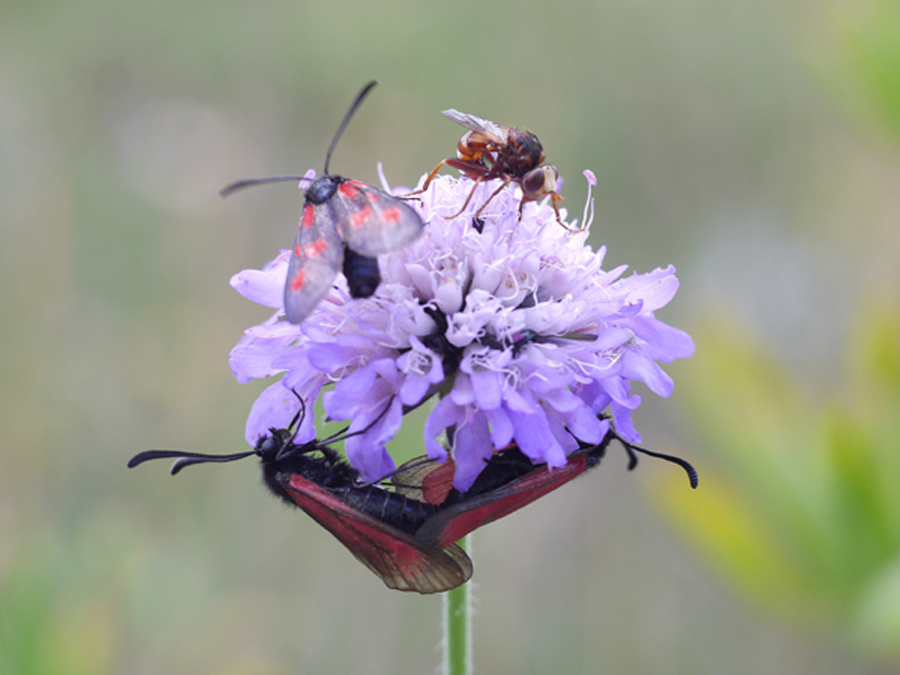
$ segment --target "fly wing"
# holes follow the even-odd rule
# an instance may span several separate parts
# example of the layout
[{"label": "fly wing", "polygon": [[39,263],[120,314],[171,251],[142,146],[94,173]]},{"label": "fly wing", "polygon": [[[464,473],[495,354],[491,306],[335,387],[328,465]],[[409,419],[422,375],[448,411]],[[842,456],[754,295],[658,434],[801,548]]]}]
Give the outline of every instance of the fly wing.
[{"label": "fly wing", "polygon": [[549,470],[546,465],[537,466],[530,472],[495,489],[461,501],[440,511],[426,520],[415,533],[416,538],[437,547],[445,547],[478,528],[512,513],[569,482],[589,468],[585,454],[573,454],[566,466]]},{"label": "fly wing", "polygon": [[340,184],[331,200],[340,234],[350,249],[364,256],[373,257],[402,247],[415,239],[422,233],[424,225],[419,215],[409,204],[385,192],[355,180],[346,180]]},{"label": "fly wing", "polygon": [[343,261],[343,248],[335,224],[335,215],[328,200],[320,204],[306,203],[303,210],[290,260],[285,287],[284,302],[287,319],[290,323],[299,324],[310,314],[330,289]]},{"label": "fly wing", "polygon": [[352,507],[324,488],[298,474],[284,474],[279,479],[285,490],[297,505],[338,539],[354,556],[378,575],[389,588],[426,594],[441,592],[456,588],[471,578],[473,571],[471,559],[458,546],[449,546],[442,550],[417,539]]},{"label": "fly wing", "polygon": [[474,131],[482,133],[491,140],[500,145],[504,145],[508,142],[510,127],[505,126],[480,117],[475,115],[460,112],[454,109],[442,111],[443,115],[454,122]]}]

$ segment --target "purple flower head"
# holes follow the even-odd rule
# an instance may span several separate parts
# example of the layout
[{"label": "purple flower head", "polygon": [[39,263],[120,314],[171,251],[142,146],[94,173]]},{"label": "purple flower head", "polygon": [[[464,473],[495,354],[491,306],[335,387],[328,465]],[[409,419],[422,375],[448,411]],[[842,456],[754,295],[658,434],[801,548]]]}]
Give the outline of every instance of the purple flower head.
[{"label": "purple flower head", "polygon": [[[342,275],[327,296],[299,327],[285,322],[281,302],[289,255],[285,251],[261,270],[245,270],[230,281],[243,296],[277,310],[269,320],[248,330],[231,354],[231,368],[239,381],[284,374],[258,398],[248,418],[246,436],[251,446],[272,427],[285,427],[299,407],[295,390],[310,410],[320,395],[329,419],[349,420],[351,435],[345,447],[348,458],[364,478],[379,478],[395,468],[384,446],[399,430],[405,412],[439,393],[439,399],[426,421],[424,442],[429,457],[443,461],[450,453],[456,461],[455,488],[468,489],[494,451],[513,442],[535,462],[561,467],[579,443],[596,444],[605,436],[609,422],[601,413],[608,410],[619,434],[630,443],[642,440],[631,422],[631,414],[642,398],[630,390],[635,379],[660,396],[669,396],[674,383],[657,363],[691,356],[694,348],[690,336],[657,320],[653,313],[671,300],[679,286],[673,267],[623,277],[626,266],[603,270],[604,246],[595,252],[585,242],[594,203],[588,198],[582,231],[570,232],[560,226],[548,202],[526,204],[520,221],[518,189],[502,189],[473,223],[472,215],[501,184],[495,180],[479,186],[465,211],[452,220],[472,188],[471,180],[440,175],[413,204],[426,224],[424,234],[405,248],[379,257],[382,281],[373,297],[352,300]],[[306,416],[297,435],[297,442],[307,442],[317,435],[312,414]]]}]

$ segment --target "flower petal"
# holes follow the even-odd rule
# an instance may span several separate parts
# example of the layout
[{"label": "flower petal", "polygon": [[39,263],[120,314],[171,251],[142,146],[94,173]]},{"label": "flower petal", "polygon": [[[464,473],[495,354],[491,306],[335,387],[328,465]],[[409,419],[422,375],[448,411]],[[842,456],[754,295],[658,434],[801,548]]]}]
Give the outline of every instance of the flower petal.
[{"label": "flower petal", "polygon": [[456,464],[453,486],[461,492],[467,491],[481,472],[494,451],[486,417],[481,412],[477,412],[471,416],[469,422],[457,428],[454,445],[454,459]]}]

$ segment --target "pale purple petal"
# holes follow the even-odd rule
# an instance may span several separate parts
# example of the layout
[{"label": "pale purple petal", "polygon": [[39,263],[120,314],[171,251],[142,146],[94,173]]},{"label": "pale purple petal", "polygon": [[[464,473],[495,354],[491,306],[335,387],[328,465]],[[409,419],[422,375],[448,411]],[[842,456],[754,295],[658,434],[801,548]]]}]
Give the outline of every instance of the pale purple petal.
[{"label": "pale purple petal", "polygon": [[603,422],[597,416],[590,407],[579,400],[580,405],[570,411],[558,414],[563,421],[568,429],[575,437],[588,444],[598,444],[602,439],[605,433]]},{"label": "pale purple petal", "polygon": [[655,362],[632,350],[627,352],[623,358],[622,375],[632,380],[642,381],[656,394],[662,397],[668,397],[673,390],[674,382]]},{"label": "pale purple petal", "polygon": [[[300,407],[299,401],[292,391],[284,388],[279,381],[264,390],[254,403],[246,424],[245,437],[250,445],[255,446],[260,437],[269,435],[271,428],[279,429],[288,427]],[[314,421],[310,410],[308,415],[303,417],[301,427],[295,437],[299,443],[308,441],[315,437]]]},{"label": "pale purple petal", "polygon": [[413,374],[406,377],[399,391],[400,400],[406,405],[414,405],[420,402],[429,389],[430,385],[428,379],[425,377]]},{"label": "pale purple petal", "polygon": [[464,418],[463,410],[454,403],[449,396],[440,400],[426,421],[424,431],[424,440],[428,456],[432,459],[442,462],[446,460],[448,454],[446,449],[436,441],[436,437],[446,429],[456,424]]},{"label": "pale purple petal", "polygon": [[372,392],[373,405],[364,413],[360,413],[351,425],[351,432],[363,432],[348,437],[345,443],[345,451],[349,461],[358,469],[363,480],[377,480],[391,473],[396,468],[393,460],[385,448],[386,443],[395,435],[402,422],[402,405],[396,397],[388,397],[389,389],[385,387],[378,387],[382,392]]},{"label": "pale purple petal", "polygon": [[466,406],[474,402],[475,396],[473,384],[469,375],[460,371],[457,375],[454,381],[454,386],[449,395],[453,402],[458,406]]},{"label": "pale purple petal", "polygon": [[475,401],[481,410],[490,410],[498,408],[501,404],[502,400],[503,381],[501,373],[493,371],[481,371],[472,373],[471,378],[471,382],[474,392]]},{"label": "pale purple petal", "polygon": [[631,415],[631,409],[613,402],[610,406],[616,431],[621,437],[627,441],[635,444],[639,443],[643,440],[640,435],[633,426]]},{"label": "pale purple petal", "polygon": [[264,270],[245,270],[232,276],[229,284],[247,299],[267,307],[278,308],[282,307],[284,295],[284,286],[290,254],[289,250],[280,254],[276,259],[267,265]]},{"label": "pale purple petal", "polygon": [[693,355],[694,349],[694,344],[690,336],[685,332],[663,323],[650,316],[636,317],[628,322],[629,327],[637,337],[641,338],[646,344],[641,348],[649,358],[666,362],[672,361],[676,358],[687,358]]},{"label": "pale purple petal", "polygon": [[285,369],[272,366],[273,357],[278,353],[272,340],[262,340],[245,336],[231,351],[229,363],[233,373],[240,383],[245,383],[257,378],[265,378],[275,376]]},{"label": "pale purple petal", "polygon": [[461,492],[468,490],[494,452],[492,441],[485,416],[480,413],[474,413],[468,423],[457,428],[454,445],[454,457],[456,464],[456,471],[454,477],[454,487]]},{"label": "pale purple petal", "polygon": [[502,407],[493,409],[485,410],[484,413],[490,424],[492,441],[495,448],[500,449],[504,448],[512,441],[514,433],[513,423],[508,414]]},{"label": "pale purple petal", "polygon": [[567,456],[579,448],[578,442],[572,434],[568,431],[560,418],[555,412],[548,412],[547,417],[549,428],[554,438],[559,445],[565,455]]},{"label": "pale purple petal", "polygon": [[553,434],[545,413],[541,409],[532,414],[524,414],[516,412],[509,412],[515,428],[514,437],[521,451],[536,463],[546,463],[552,467],[559,467],[565,465],[567,461],[565,452]]}]

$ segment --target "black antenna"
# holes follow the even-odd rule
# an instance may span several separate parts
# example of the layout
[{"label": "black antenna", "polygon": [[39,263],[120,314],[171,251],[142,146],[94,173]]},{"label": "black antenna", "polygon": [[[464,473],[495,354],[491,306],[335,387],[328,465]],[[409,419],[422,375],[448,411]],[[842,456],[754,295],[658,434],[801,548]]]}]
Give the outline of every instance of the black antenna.
[{"label": "black antenna", "polygon": [[128,468],[133,468],[149,460],[171,458],[178,459],[171,468],[170,472],[173,476],[185,466],[198,463],[215,462],[228,462],[238,460],[255,454],[257,450],[253,450],[227,455],[216,455],[173,450],[148,450],[139,453],[132,457],[127,464]]},{"label": "black antenna", "polygon": [[285,176],[279,176],[239,180],[228,185],[219,191],[219,195],[224,198],[236,191],[246,187],[262,184],[278,182],[296,181],[309,180],[304,176],[299,176],[287,175]]},{"label": "black antenna", "polygon": [[372,88],[378,84],[377,80],[372,80],[363,87],[351,105],[336,133],[327,151],[323,175],[330,175],[328,170],[332,153],[337,143],[341,137],[350,120],[359,106]]},{"label": "black antenna", "polygon": [[[331,157],[334,149],[355,112],[369,92],[378,82],[374,80],[365,85],[357,95],[341,123],[327,151],[323,175],[327,175]],[[304,180],[304,176],[287,175],[262,178],[244,179],[231,183],[219,191],[219,195],[224,198],[236,191],[244,188],[256,185],[279,182],[298,181]]]},{"label": "black antenna", "polygon": [[637,452],[673,463],[681,467],[686,473],[689,479],[691,487],[697,489],[699,479],[697,471],[690,463],[683,459],[675,456],[648,450],[627,442],[614,432],[616,438],[624,447],[629,457],[628,471],[632,470],[636,467],[638,460],[635,453]]},{"label": "black antenna", "polygon": [[[293,444],[293,440],[306,414],[306,405],[304,400],[295,389],[291,390],[300,402],[300,408],[286,428],[290,436],[281,436],[284,430],[270,428],[269,439],[279,435],[283,443],[273,458],[276,462],[283,459],[288,449],[302,448],[302,452],[319,451],[325,453],[328,445],[365,433],[381,420],[391,407],[393,395],[378,416],[364,428],[353,432],[348,432],[346,428],[320,441],[316,440],[299,446]],[[147,450],[136,454],[127,463],[128,468],[133,468],[149,460],[172,458],[176,459],[170,469],[171,476],[176,474],[182,469],[191,465],[212,462],[219,463],[235,461],[254,455],[262,455],[266,450],[259,444],[252,450],[226,455],[219,455],[177,450]]]},{"label": "black antenna", "polygon": [[[255,454],[259,454],[260,446],[258,446],[252,450],[226,455],[218,455],[186,451],[170,450],[149,450],[140,452],[131,458],[127,464],[128,468],[133,468],[149,460],[172,458],[176,459],[170,470],[171,475],[175,475],[183,468],[190,465],[211,462],[219,463],[235,461]],[[305,402],[296,390],[291,390],[300,402],[300,408],[286,428],[292,434],[287,440],[289,444],[298,429],[298,423],[305,417],[306,411]],[[275,434],[278,430],[270,428],[270,437]]]}]

